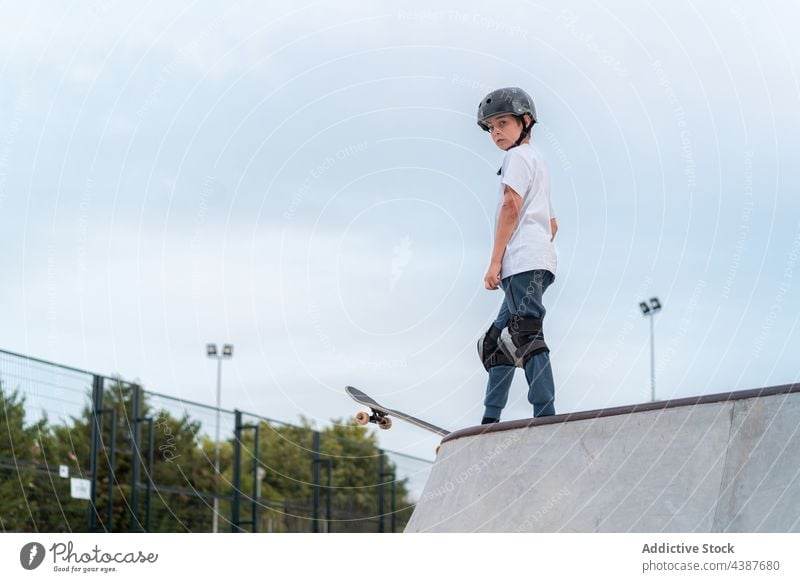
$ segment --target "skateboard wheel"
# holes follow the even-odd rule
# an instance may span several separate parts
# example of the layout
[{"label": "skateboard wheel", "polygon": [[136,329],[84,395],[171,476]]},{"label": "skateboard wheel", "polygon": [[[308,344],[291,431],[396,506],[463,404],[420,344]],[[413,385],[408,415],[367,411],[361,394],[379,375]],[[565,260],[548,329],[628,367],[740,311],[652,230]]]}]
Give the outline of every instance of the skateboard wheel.
[{"label": "skateboard wheel", "polygon": [[356,414],[355,419],[356,424],[362,426],[366,425],[370,422],[369,421],[370,418],[368,413],[362,411]]},{"label": "skateboard wheel", "polygon": [[392,423],[391,419],[387,417],[382,417],[384,418],[379,419],[378,424],[379,428],[386,430],[390,429],[392,425]]}]

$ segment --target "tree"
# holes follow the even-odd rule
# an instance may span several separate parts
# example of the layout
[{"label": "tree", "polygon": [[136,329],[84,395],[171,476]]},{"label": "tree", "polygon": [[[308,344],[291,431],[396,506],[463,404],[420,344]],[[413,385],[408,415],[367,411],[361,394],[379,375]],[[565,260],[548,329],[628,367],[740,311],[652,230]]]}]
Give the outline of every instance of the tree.
[{"label": "tree", "polygon": [[[152,418],[152,467],[148,461],[149,441],[146,423],[141,423],[140,456],[136,453],[134,436],[137,425],[133,416],[133,401],[137,386],[113,377],[104,390],[102,409],[116,411],[116,424],[107,411],[97,418],[99,430],[97,452],[95,522],[98,528],[117,532],[142,531],[147,523],[147,484],[150,488],[149,532],[211,531],[214,492],[220,493],[220,528],[230,530],[234,448],[233,434],[221,442],[220,477],[214,476],[215,443],[200,421],[185,413],[178,419],[165,410],[154,411],[145,392],[139,410],[140,418]],[[70,498],[69,480],[58,477],[58,465],[68,465],[70,474],[90,479],[92,426],[95,420],[91,406],[62,424],[50,425],[46,415],[26,427],[24,398],[17,390],[7,395],[0,382],[0,525],[0,531],[88,531],[90,503]],[[258,490],[259,531],[311,531],[314,492],[313,471],[315,426],[302,416],[298,426],[257,420],[260,449],[255,457],[255,431],[241,431],[241,468],[240,521],[248,521],[255,491],[254,466],[265,471]],[[385,501],[384,513],[390,512],[390,475],[397,470],[388,458],[381,478],[376,435],[365,428],[337,420],[319,432],[319,519],[324,520],[328,494],[333,508],[331,531],[377,531],[379,491],[383,490]],[[410,514],[406,480],[394,482],[399,523],[406,522]],[[133,466],[140,462],[138,502],[133,506]],[[328,488],[328,466],[332,472],[332,488]],[[111,522],[107,519],[111,490]],[[115,436],[112,464],[111,434]]]},{"label": "tree", "polygon": [[17,389],[10,393],[6,392],[0,382],[0,476],[0,530],[23,532],[49,531],[41,528],[43,518],[53,507],[45,494],[50,476],[46,465],[41,464],[42,442],[47,438],[48,426],[46,417],[31,426],[25,426],[25,399]]},{"label": "tree", "polygon": [[[320,431],[320,481],[319,518],[324,519],[328,493],[332,496],[333,522],[330,526],[333,531],[377,531],[378,499],[381,482],[379,471],[379,452],[375,433],[349,422],[333,420],[332,425]],[[259,423],[259,465],[266,470],[261,487],[261,531],[267,529],[266,523],[271,520],[271,531],[310,531],[313,503],[313,435],[315,428],[308,419],[301,417],[300,426]],[[254,438],[251,430],[242,434],[242,491],[252,496],[253,484]],[[396,505],[398,509],[398,521],[403,524],[410,515],[406,480],[395,481]],[[390,511],[391,480],[386,476],[396,473],[396,467],[386,458],[384,466],[384,478],[385,514]],[[328,461],[332,464],[332,489],[327,488]],[[249,511],[251,501],[246,501],[242,513]]]}]

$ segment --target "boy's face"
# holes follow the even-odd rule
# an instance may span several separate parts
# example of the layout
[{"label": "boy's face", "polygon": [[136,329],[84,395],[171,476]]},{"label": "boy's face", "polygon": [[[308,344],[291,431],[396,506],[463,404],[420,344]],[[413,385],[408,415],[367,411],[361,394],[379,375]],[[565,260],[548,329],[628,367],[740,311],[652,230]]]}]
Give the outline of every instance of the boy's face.
[{"label": "boy's face", "polygon": [[[497,146],[504,151],[509,149],[516,141],[519,137],[522,131],[523,127],[520,121],[516,116],[509,114],[504,114],[488,119],[485,124],[489,127],[491,138]],[[526,113],[525,120],[529,123]]]}]

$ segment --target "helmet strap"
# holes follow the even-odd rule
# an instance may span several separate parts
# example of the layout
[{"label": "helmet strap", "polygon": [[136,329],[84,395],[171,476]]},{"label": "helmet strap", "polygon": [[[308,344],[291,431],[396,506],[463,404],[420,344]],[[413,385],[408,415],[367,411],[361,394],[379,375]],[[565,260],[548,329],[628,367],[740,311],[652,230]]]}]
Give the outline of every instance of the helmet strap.
[{"label": "helmet strap", "polygon": [[528,136],[534,124],[533,120],[530,125],[525,125],[524,115],[520,116],[523,127],[523,129],[519,137],[511,148],[516,147],[520,145],[523,140]]},{"label": "helmet strap", "polygon": [[[523,140],[529,135],[532,128],[536,121],[531,121],[530,125],[525,125],[524,115],[520,117],[523,127],[523,129],[519,137],[515,142],[509,149],[509,150],[520,145]],[[502,168],[497,170],[497,175],[500,176],[502,172]]]}]

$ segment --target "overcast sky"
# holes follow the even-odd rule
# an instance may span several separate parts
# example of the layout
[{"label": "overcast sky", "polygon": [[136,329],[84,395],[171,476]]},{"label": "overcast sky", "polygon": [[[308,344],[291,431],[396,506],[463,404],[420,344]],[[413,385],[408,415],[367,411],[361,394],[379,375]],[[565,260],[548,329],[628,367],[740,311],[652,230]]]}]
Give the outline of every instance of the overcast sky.
[{"label": "overcast sky", "polygon": [[[0,258],[0,348],[143,382],[148,389],[213,405],[217,368],[205,355],[205,342],[233,342],[236,354],[223,368],[223,405],[293,422],[304,414],[321,426],[359,410],[342,392],[346,383],[359,387],[387,404],[453,430],[480,422],[486,377],[474,345],[495,315],[503,296],[482,287],[491,249],[500,152],[474,122],[478,101],[494,87],[522,86],[534,97],[540,118],[532,137],[549,162],[557,221],[558,273],[544,299],[559,413],[649,400],[649,327],[637,302],[656,295],[665,307],[656,318],[657,391],[660,399],[797,382],[800,227],[800,108],[798,8],[791,0],[763,2],[437,2],[304,3],[4,2],[0,24]],[[432,459],[436,437],[399,423],[379,438],[389,448]],[[504,419],[530,416],[522,372],[518,373]]]}]

